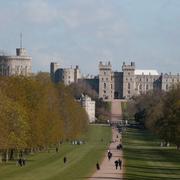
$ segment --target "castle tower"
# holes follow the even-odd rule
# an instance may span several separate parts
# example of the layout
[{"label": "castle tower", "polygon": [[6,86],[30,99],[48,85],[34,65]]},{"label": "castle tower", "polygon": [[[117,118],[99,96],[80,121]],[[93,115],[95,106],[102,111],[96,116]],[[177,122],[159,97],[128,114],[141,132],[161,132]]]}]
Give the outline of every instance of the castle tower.
[{"label": "castle tower", "polygon": [[114,99],[114,83],[113,76],[112,67],[110,63],[111,62],[109,62],[105,64],[104,65],[101,61],[99,64],[99,98],[103,98],[103,100],[108,101],[110,101]]},{"label": "castle tower", "polygon": [[50,75],[53,82],[58,82],[58,77],[59,79],[58,75],[58,72],[60,68],[60,65],[59,64],[55,62],[51,62],[50,67]]},{"label": "castle tower", "polygon": [[122,68],[123,74],[123,98],[129,98],[133,96],[134,95],[135,87],[135,63],[133,62],[132,61],[130,65],[126,65],[124,61]]},{"label": "castle tower", "polygon": [[24,48],[22,48],[22,38],[21,36],[20,43],[20,48],[17,48],[16,51],[16,55],[6,55],[0,54],[0,76],[12,76],[16,75],[16,76],[20,75],[25,76],[30,76],[32,72],[32,57],[29,56],[26,49]]},{"label": "castle tower", "polygon": [[74,70],[74,82],[77,83],[80,78],[81,80],[81,73],[78,65],[77,64]]}]

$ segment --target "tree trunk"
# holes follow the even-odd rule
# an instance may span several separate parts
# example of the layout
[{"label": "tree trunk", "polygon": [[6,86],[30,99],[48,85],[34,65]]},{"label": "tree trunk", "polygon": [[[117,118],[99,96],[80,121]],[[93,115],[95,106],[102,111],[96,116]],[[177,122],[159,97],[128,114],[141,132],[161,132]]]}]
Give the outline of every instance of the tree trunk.
[{"label": "tree trunk", "polygon": [[6,157],[6,162],[8,162],[9,158],[9,150],[7,148],[6,152],[6,156],[5,159]]},{"label": "tree trunk", "polygon": [[3,159],[3,154],[0,154],[0,163],[2,163]]},{"label": "tree trunk", "polygon": [[178,143],[177,148],[177,150],[180,150],[180,145]]},{"label": "tree trunk", "polygon": [[14,160],[14,149],[10,149],[10,155],[9,160]]}]

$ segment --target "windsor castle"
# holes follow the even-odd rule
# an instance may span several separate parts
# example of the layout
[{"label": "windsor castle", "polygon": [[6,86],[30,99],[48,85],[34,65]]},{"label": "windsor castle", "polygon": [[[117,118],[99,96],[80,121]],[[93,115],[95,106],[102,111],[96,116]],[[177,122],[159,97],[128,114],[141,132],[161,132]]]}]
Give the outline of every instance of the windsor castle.
[{"label": "windsor castle", "polygon": [[[157,90],[168,91],[171,86],[175,84],[180,82],[180,74],[170,74],[172,73],[159,74],[157,70],[142,70],[136,69],[134,61],[129,64],[123,63],[122,67],[122,71],[116,72],[118,71],[113,71],[112,66],[110,62],[102,63],[104,62],[99,62],[99,75],[94,77],[90,76],[82,76],[80,71],[79,66],[67,68],[61,68],[58,63],[52,62],[50,66],[50,71],[51,79],[56,83],[62,82],[66,85],[70,85],[72,83],[78,83],[79,81],[87,83],[93,89],[98,93],[99,97],[106,101],[110,101],[114,99],[128,99],[132,97],[137,95],[144,94],[148,91],[153,90]],[[31,67],[32,69],[32,59],[27,53],[26,49],[21,47],[16,49],[16,55],[12,56],[10,55],[0,54],[0,76],[10,76],[19,75],[28,76],[32,74]]]},{"label": "windsor castle", "polygon": [[122,67],[122,71],[118,72],[114,72],[112,69],[112,66],[110,62],[104,63],[99,61],[99,75],[96,77],[82,77],[78,66],[75,68],[68,68],[64,69],[59,67],[58,63],[51,63],[51,69],[50,67],[51,76],[52,80],[56,82],[64,82],[65,85],[68,85],[72,83],[76,83],[79,81],[84,81],[88,83],[94,90],[96,90],[99,95],[99,98],[101,98],[105,101],[110,101],[114,99],[128,99],[132,97],[137,95],[144,94],[148,91],[153,90],[157,90],[168,91],[171,86],[175,84],[180,82],[180,74],[172,74],[170,73],[160,74],[155,70],[142,70],[136,69],[134,61],[129,64],[123,63]]},{"label": "windsor castle", "polygon": [[103,64],[101,61],[99,64],[99,97],[104,99],[105,100],[110,101],[114,99],[128,99],[132,97],[132,96],[136,96],[141,94],[145,94],[147,91],[154,90],[159,90],[168,91],[171,86],[176,83],[180,82],[180,76],[179,74],[173,75],[171,73],[167,74],[160,74],[155,70],[140,70],[136,69],[134,61],[129,64],[127,64],[123,63],[121,72],[113,72],[112,69],[110,62]]}]

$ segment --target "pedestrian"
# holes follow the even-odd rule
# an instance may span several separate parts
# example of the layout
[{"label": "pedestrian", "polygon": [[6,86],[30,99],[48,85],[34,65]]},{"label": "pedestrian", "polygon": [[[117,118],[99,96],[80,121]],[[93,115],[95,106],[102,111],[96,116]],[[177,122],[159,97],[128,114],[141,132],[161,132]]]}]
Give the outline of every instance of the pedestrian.
[{"label": "pedestrian", "polygon": [[122,150],[123,149],[123,145],[121,143],[120,145],[120,149]]},{"label": "pedestrian", "polygon": [[56,147],[56,154],[59,150],[58,147]]},{"label": "pedestrian", "polygon": [[67,158],[65,157],[63,158],[64,164],[67,162]]},{"label": "pedestrian", "polygon": [[112,156],[112,154],[109,150],[108,155],[108,159],[110,160]]},{"label": "pedestrian", "polygon": [[116,170],[117,170],[119,162],[118,164],[118,160],[117,160],[113,163],[115,163]]},{"label": "pedestrian", "polygon": [[22,167],[22,159],[20,157],[18,160],[18,164]]},{"label": "pedestrian", "polygon": [[119,159],[118,162],[120,169],[121,171],[122,162],[123,161]]},{"label": "pedestrian", "polygon": [[99,170],[100,170],[100,166],[98,162],[96,164],[96,169]]},{"label": "pedestrian", "polygon": [[22,165],[25,166],[26,164],[25,158],[23,158],[22,161]]}]

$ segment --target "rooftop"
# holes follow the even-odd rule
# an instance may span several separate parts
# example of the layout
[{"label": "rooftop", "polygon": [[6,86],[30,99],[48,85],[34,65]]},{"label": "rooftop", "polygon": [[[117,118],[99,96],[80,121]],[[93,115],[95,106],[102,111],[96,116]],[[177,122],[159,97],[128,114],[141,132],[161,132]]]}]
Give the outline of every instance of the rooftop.
[{"label": "rooftop", "polygon": [[135,70],[135,75],[159,75],[158,71],[156,70],[137,70],[139,69]]}]

